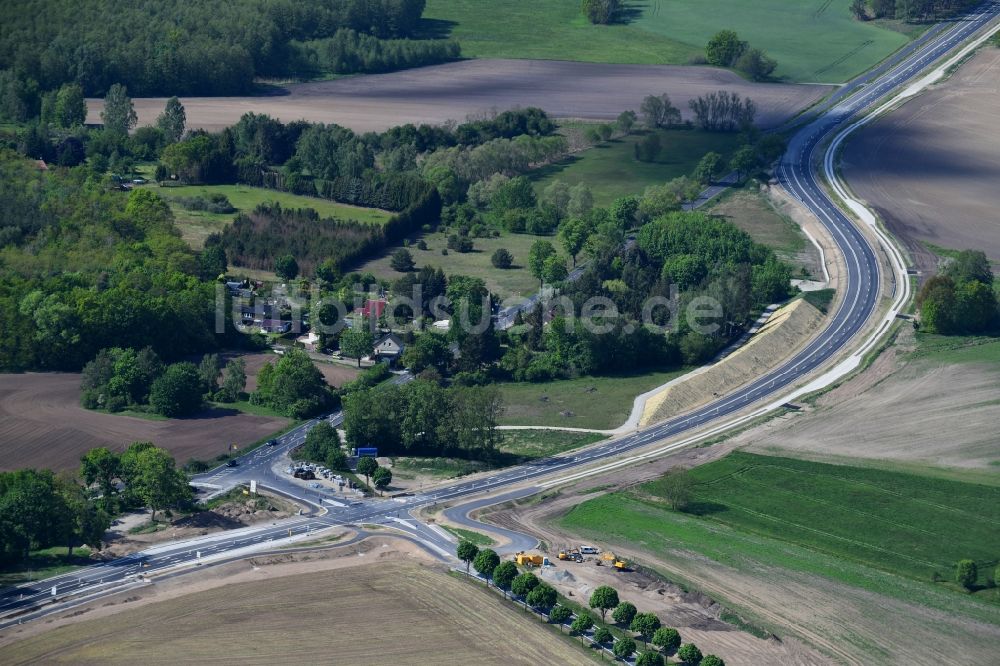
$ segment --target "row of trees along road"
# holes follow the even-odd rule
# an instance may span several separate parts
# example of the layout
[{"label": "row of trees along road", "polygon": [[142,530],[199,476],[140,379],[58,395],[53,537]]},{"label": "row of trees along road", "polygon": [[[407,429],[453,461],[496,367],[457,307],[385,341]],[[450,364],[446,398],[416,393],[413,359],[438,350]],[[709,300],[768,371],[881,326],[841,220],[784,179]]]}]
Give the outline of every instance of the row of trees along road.
[{"label": "row of trees along road", "polygon": [[[632,634],[636,634],[646,646],[653,645],[657,650],[646,649],[637,657],[636,666],[663,666],[666,656],[676,655],[687,666],[725,666],[722,659],[714,655],[705,655],[692,643],[683,644],[677,629],[663,626],[657,616],[650,612],[638,612],[636,606],[630,602],[620,600],[618,592],[612,586],[601,586],[593,590],[589,600],[589,607],[601,613],[600,624],[604,625],[608,611],[613,611],[612,616],[621,636],[616,640],[607,626],[598,626],[590,640],[602,647],[609,645],[618,659],[630,659],[638,649]],[[471,565],[488,585],[493,584],[504,593],[505,598],[509,592],[521,598],[526,608],[531,607],[548,616],[549,621],[561,625],[570,621],[574,614],[566,604],[558,605],[559,595],[555,589],[530,572],[521,572],[512,560],[503,561],[494,550],[487,548],[481,549],[469,540],[463,540],[457,545],[456,555],[466,566],[467,574]],[[595,626],[595,619],[583,611],[578,611],[570,626],[571,633],[583,636]]]}]

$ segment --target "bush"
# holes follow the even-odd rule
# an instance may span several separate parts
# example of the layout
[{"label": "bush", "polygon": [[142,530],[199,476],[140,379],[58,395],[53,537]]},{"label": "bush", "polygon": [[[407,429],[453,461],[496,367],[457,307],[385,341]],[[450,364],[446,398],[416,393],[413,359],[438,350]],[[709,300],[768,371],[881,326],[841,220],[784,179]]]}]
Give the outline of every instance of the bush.
[{"label": "bush", "polygon": [[413,270],[415,266],[415,263],[411,254],[407,249],[402,248],[395,251],[392,255],[390,264],[393,269],[398,272],[409,272]]},{"label": "bush", "polygon": [[466,236],[457,234],[451,234],[448,238],[447,245],[447,249],[456,251],[462,253],[466,253],[471,252],[474,248],[474,244],[472,239]]},{"label": "bush", "polygon": [[204,387],[198,368],[192,363],[184,362],[170,365],[161,377],[155,380],[151,386],[149,400],[151,405],[157,413],[170,417],[176,417],[190,415],[201,408],[203,396],[202,392]]},{"label": "bush", "polygon": [[493,254],[491,258],[491,262],[493,266],[499,269],[509,269],[513,264],[513,256],[506,248],[498,248]]}]

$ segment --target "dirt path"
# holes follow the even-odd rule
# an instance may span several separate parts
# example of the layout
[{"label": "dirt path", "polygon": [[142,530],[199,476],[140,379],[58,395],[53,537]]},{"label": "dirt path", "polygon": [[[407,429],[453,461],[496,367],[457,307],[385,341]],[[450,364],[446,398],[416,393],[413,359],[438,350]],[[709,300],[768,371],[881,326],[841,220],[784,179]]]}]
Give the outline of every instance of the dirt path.
[{"label": "dirt path", "polygon": [[[517,107],[538,106],[555,116],[610,121],[625,109],[638,109],[643,96],[666,92],[687,117],[689,99],[724,88],[752,98],[758,106],[758,125],[773,127],[833,90],[830,86],[750,83],[728,71],[710,68],[650,65],[617,65],[555,61],[509,60],[471,60],[380,75],[349,77],[331,81],[289,85],[285,96],[214,98],[184,98],[188,127],[215,130],[234,124],[245,112],[265,113],[287,122],[304,118],[312,122],[335,123],[360,131],[378,131],[407,123],[441,124],[448,120],[464,121],[468,116]],[[165,106],[165,98],[134,99],[140,126],[153,123]],[[102,100],[88,100],[88,122],[99,122]]]}]

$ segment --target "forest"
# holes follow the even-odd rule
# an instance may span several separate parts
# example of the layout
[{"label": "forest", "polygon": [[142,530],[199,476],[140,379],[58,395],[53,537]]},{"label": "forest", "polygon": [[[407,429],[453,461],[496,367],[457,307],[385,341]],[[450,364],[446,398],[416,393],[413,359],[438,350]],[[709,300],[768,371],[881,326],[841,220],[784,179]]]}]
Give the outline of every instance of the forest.
[{"label": "forest", "polygon": [[13,94],[23,102],[24,120],[38,114],[39,94],[69,83],[79,84],[87,95],[103,96],[113,83],[121,83],[135,95],[233,95],[251,92],[257,78],[295,76],[325,66],[337,73],[376,71],[428,63],[457,56],[456,45],[398,41],[414,35],[424,8],[424,0],[343,0],[325,3],[303,3],[290,0],[239,0],[235,2],[139,1],[113,4],[98,1],[28,0],[6,14],[0,40],[0,69],[12,73],[0,97]]},{"label": "forest", "polygon": [[241,346],[250,343],[243,335],[221,340],[214,332],[214,286],[207,281],[226,268],[193,251],[181,240],[166,202],[148,190],[133,191],[127,196],[108,188],[87,166],[41,172],[36,164],[6,149],[0,151],[0,230],[5,245],[0,249],[0,330],[4,330],[4,344],[0,346],[0,369],[7,372],[31,369],[78,370],[104,347],[152,348],[161,359],[170,360],[215,349],[221,344]]}]

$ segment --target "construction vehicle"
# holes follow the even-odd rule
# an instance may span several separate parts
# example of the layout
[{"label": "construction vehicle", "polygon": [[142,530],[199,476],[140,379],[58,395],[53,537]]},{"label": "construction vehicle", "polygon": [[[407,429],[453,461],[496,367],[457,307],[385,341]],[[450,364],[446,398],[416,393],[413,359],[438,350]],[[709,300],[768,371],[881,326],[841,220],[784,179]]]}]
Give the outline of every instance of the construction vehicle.
[{"label": "construction vehicle", "polygon": [[608,551],[603,553],[596,563],[600,566],[605,563],[617,570],[622,571],[628,570],[628,564],[626,560],[619,558],[613,551]]},{"label": "construction vehicle", "polygon": [[530,567],[541,566],[551,566],[551,565],[547,557],[540,554],[522,552],[517,552],[514,558],[517,565]]},{"label": "construction vehicle", "polygon": [[561,550],[558,554],[558,559],[564,561],[583,562],[583,557],[581,553],[576,549],[570,550]]}]

